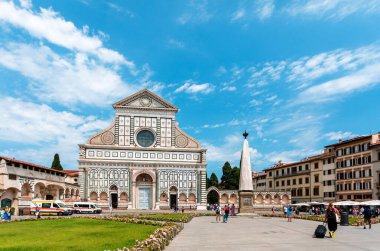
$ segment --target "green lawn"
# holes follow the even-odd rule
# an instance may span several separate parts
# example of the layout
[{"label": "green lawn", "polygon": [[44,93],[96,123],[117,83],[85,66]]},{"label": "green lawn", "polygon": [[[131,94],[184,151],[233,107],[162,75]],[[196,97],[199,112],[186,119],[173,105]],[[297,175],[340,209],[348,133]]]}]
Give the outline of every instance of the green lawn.
[{"label": "green lawn", "polygon": [[158,227],[149,225],[127,223],[104,220],[71,218],[73,219],[44,220],[38,221],[29,221],[0,224],[0,250],[72,250],[103,250],[108,249],[112,250],[121,247],[131,247],[135,244],[135,240],[144,240],[155,231]]}]

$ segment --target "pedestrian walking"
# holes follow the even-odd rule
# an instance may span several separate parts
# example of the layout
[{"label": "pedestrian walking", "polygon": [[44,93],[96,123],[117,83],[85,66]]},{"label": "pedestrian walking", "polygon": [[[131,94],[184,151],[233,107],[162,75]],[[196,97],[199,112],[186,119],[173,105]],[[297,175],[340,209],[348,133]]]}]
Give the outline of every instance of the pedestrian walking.
[{"label": "pedestrian walking", "polygon": [[41,218],[40,214],[40,210],[38,206],[36,208],[35,214],[37,219],[40,219]]},{"label": "pedestrian walking", "polygon": [[229,205],[225,205],[224,210],[224,217],[223,222],[226,223],[227,223],[229,214]]},{"label": "pedestrian walking", "polygon": [[287,215],[287,211],[288,207],[286,206],[283,207],[284,216],[286,217]]},{"label": "pedestrian walking", "polygon": [[109,207],[110,216],[112,216],[112,214],[113,208],[111,203],[110,202]]},{"label": "pedestrian walking", "polygon": [[184,206],[182,206],[181,212],[184,213],[185,209],[184,210]]},{"label": "pedestrian walking", "polygon": [[230,211],[231,216],[236,216],[236,212],[235,209],[236,209],[234,204],[233,203],[230,210],[231,212]]},{"label": "pedestrian walking", "polygon": [[11,220],[11,208],[10,210],[9,206],[6,206],[4,214],[3,218],[4,216],[4,221],[10,222]]},{"label": "pedestrian walking", "polygon": [[292,222],[293,210],[292,206],[290,204],[287,209],[288,222]]},{"label": "pedestrian walking", "polygon": [[219,205],[215,205],[214,209],[215,207],[216,218],[216,222],[219,223],[220,221],[221,210]]},{"label": "pedestrian walking", "polygon": [[364,227],[365,230],[366,228],[366,223],[368,223],[369,227],[370,230],[371,228],[371,218],[372,214],[371,210],[369,206],[366,206],[364,209],[363,213],[364,219],[364,223],[363,221]]},{"label": "pedestrian walking", "polygon": [[333,206],[332,202],[330,202],[325,212],[325,223],[326,221],[328,226],[330,237],[333,238],[335,237],[335,232],[337,229],[337,217],[339,217],[339,213],[338,209]]},{"label": "pedestrian walking", "polygon": [[272,214],[275,214],[275,207],[273,205],[272,210]]}]

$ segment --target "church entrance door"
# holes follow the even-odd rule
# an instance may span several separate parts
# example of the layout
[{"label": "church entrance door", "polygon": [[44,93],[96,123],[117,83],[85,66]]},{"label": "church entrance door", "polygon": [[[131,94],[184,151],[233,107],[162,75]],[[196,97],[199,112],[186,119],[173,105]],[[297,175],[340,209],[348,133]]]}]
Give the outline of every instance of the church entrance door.
[{"label": "church entrance door", "polygon": [[117,208],[118,204],[118,197],[117,193],[112,193],[111,196],[111,202],[112,208]]},{"label": "church entrance door", "polygon": [[170,207],[171,209],[175,209],[177,206],[177,194],[170,194]]},{"label": "church entrance door", "polygon": [[139,208],[142,209],[150,209],[150,199],[151,195],[150,194],[150,188],[139,188]]}]

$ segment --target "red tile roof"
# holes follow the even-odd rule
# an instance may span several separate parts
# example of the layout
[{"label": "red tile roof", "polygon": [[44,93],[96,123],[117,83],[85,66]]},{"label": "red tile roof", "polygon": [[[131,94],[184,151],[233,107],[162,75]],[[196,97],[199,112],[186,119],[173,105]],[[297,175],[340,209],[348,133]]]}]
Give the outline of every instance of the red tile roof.
[{"label": "red tile roof", "polygon": [[34,163],[24,161],[15,159],[16,158],[11,158],[3,156],[0,156],[0,160],[3,159],[7,161],[8,162],[21,164],[33,167],[40,169],[48,170],[54,172],[61,173],[70,176],[72,176],[67,174],[70,173],[79,172],[76,170],[57,170],[44,166],[39,165]]}]

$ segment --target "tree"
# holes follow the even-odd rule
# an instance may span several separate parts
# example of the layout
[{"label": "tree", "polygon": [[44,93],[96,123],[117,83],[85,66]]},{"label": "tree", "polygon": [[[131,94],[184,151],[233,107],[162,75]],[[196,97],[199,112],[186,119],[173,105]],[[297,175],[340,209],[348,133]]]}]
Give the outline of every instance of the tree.
[{"label": "tree", "polygon": [[224,189],[231,189],[230,186],[231,177],[232,169],[230,164],[227,160],[223,166],[222,169],[223,173],[221,179],[221,188]]},{"label": "tree", "polygon": [[215,173],[212,173],[210,177],[210,186],[220,187],[219,186],[219,182],[217,177]]},{"label": "tree", "polygon": [[230,185],[230,189],[239,189],[240,172],[240,168],[239,168],[235,166],[232,170],[231,174]]},{"label": "tree", "polygon": [[54,156],[54,159],[52,163],[51,168],[57,170],[63,170],[63,168],[60,162],[59,154],[57,152]]}]

